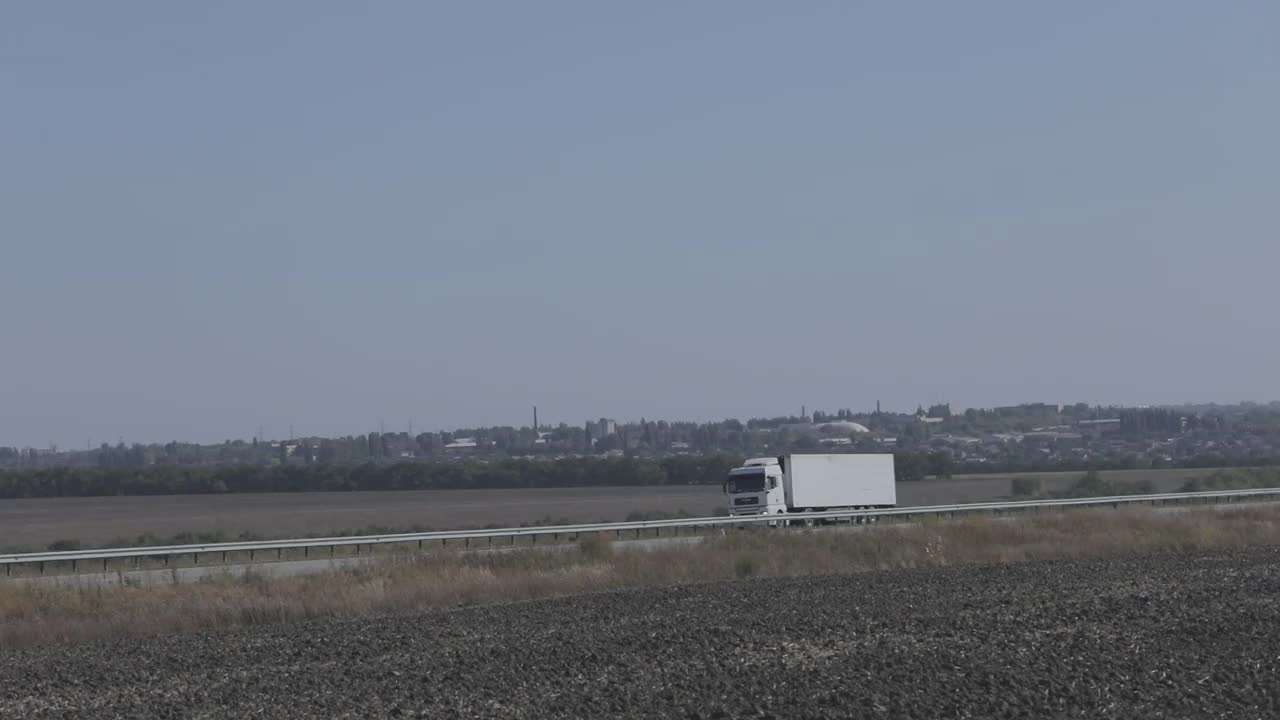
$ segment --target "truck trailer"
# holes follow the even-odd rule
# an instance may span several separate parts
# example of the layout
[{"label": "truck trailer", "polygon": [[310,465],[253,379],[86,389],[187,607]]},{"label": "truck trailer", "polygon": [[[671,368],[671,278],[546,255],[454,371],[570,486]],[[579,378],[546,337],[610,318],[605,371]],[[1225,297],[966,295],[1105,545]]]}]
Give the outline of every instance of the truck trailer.
[{"label": "truck trailer", "polygon": [[894,459],[892,454],[793,454],[782,456],[747,460],[744,465],[731,471],[724,485],[729,514],[734,515],[780,515],[831,510],[891,508],[896,505]]}]

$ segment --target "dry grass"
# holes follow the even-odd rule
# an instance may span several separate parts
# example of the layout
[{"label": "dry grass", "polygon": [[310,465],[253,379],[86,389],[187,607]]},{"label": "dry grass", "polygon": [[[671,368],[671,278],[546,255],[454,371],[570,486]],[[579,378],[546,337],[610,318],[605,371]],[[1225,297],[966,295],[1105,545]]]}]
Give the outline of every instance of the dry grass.
[{"label": "dry grass", "polygon": [[282,622],[324,617],[358,617],[381,613],[515,601],[619,588],[735,578],[832,574],[968,563],[1111,557],[1136,553],[1280,544],[1280,507],[1266,505],[1225,511],[1203,510],[1179,512],[1084,510],[998,520],[977,518],[878,528],[869,530],[749,531],[713,538],[697,545],[677,545],[642,551],[622,551],[603,536],[586,537],[570,552],[528,550],[495,553],[396,555],[373,565],[294,577],[222,576],[190,583],[140,587],[20,585],[0,583],[0,648]]}]

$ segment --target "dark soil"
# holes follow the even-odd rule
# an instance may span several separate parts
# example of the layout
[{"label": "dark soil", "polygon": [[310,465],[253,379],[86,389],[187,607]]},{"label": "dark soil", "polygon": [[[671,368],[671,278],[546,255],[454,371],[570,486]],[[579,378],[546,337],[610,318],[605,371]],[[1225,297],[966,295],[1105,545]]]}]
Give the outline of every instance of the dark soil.
[{"label": "dark soil", "polygon": [[0,654],[0,718],[584,717],[1025,718],[1277,718],[1280,709],[1280,550],[1261,549],[1108,561],[1052,562],[877,573],[816,579],[743,581],[603,594],[518,604],[354,621],[331,621],[103,644],[52,647]]}]

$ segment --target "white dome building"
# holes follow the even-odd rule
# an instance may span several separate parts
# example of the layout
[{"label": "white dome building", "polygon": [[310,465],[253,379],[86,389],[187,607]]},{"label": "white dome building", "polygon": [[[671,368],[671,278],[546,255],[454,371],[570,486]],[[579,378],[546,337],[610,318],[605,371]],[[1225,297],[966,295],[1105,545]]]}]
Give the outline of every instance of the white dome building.
[{"label": "white dome building", "polygon": [[826,422],[816,425],[816,429],[820,431],[841,433],[845,434],[862,433],[866,433],[870,432],[868,428],[862,424],[846,420],[838,420],[836,421]]}]

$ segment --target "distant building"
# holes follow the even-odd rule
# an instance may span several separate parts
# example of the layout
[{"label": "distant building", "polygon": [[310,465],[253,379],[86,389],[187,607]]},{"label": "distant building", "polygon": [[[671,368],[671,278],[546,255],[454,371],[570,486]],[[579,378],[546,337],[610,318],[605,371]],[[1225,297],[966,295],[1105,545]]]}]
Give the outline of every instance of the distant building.
[{"label": "distant building", "polygon": [[595,436],[597,439],[607,437],[616,434],[617,430],[615,421],[611,419],[601,418],[596,424],[596,429]]},{"label": "distant building", "polygon": [[820,431],[831,432],[838,432],[846,434],[861,433],[867,433],[871,431],[865,426],[856,422],[845,420],[838,420],[836,421],[826,422],[816,425],[816,429]]},{"label": "distant building", "polygon": [[990,410],[998,415],[1020,415],[1032,412],[1051,413],[1061,413],[1064,406],[1058,403],[1025,403],[1020,405],[994,407]]},{"label": "distant building", "polygon": [[1082,432],[1097,435],[1119,432],[1123,427],[1121,418],[1103,418],[1105,419],[1085,420],[1077,422],[1078,429]]}]

